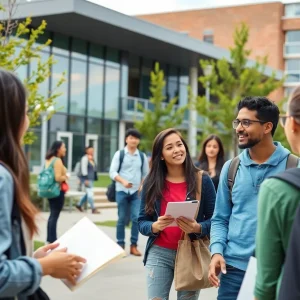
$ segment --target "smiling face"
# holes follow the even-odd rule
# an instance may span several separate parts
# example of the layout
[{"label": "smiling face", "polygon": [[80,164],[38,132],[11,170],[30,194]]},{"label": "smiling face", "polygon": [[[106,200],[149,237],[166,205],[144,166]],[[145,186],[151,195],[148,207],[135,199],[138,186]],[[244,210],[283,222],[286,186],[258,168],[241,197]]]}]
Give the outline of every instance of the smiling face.
[{"label": "smiling face", "polygon": [[[241,149],[251,148],[261,142],[267,132],[264,124],[257,122],[250,122],[250,124],[248,128],[243,127],[241,123],[240,123],[236,129],[236,133],[238,138],[238,147]],[[237,118],[239,121],[246,120],[259,121],[256,115],[258,113],[255,111],[249,110],[246,108],[242,108],[239,112]]]},{"label": "smiling face", "polygon": [[182,165],[184,162],[186,158],[186,149],[180,137],[176,133],[172,133],[164,139],[163,146],[162,155],[161,160],[162,158],[165,162],[167,166],[175,166]]}]

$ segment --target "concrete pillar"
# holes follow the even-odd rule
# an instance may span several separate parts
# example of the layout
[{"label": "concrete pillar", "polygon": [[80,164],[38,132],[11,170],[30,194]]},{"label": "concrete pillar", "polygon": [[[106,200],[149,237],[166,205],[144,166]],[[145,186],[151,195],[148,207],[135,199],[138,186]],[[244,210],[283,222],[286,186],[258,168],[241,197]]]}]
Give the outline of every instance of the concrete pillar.
[{"label": "concrete pillar", "polygon": [[[190,109],[189,112],[189,119],[188,138],[188,142],[190,153],[192,157],[192,158],[196,158],[197,154],[197,111],[194,109]],[[191,90],[193,96],[196,97],[198,93],[198,68],[196,67],[191,67],[190,70],[189,74],[189,78]]]},{"label": "concrete pillar", "polygon": [[120,121],[119,124],[119,141],[118,146],[119,144],[119,149],[123,149],[125,144],[125,140],[126,124],[124,121]]}]

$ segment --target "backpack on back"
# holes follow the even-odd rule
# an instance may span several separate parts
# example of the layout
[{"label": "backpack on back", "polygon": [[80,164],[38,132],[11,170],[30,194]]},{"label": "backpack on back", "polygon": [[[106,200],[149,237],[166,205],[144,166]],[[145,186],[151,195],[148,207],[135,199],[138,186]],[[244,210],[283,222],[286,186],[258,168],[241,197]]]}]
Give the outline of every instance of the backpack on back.
[{"label": "backpack on back", "polygon": [[60,185],[57,181],[56,183],[55,179],[54,164],[58,158],[54,158],[48,167],[49,168],[44,167],[43,171],[39,174],[38,179],[37,186],[38,184],[38,193],[39,197],[51,199],[52,198],[58,197],[60,193]]},{"label": "backpack on back", "polygon": [[[116,202],[116,183],[113,179],[112,182],[107,188],[106,196],[110,202]],[[124,149],[123,149],[121,150],[120,151],[119,164],[118,173],[120,172],[122,164],[124,159],[125,153]],[[141,160],[142,164],[141,165],[141,171],[142,173],[144,162],[144,153],[138,150]]]},{"label": "backpack on back", "polygon": [[[233,158],[230,164],[229,168],[227,182],[228,180],[228,186],[230,193],[230,202],[233,207],[232,196],[232,192],[235,179],[240,162],[239,156],[235,156],[237,157]],[[288,159],[287,157],[286,169],[297,168],[297,167],[299,163],[299,158],[296,156],[292,154],[289,154]]]}]

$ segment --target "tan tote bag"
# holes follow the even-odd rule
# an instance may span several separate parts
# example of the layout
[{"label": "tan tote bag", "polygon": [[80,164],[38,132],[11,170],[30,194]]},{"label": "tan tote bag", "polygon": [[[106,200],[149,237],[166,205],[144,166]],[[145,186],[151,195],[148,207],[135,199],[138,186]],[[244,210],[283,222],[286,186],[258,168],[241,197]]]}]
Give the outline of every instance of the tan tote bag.
[{"label": "tan tote bag", "polygon": [[[211,261],[211,255],[208,247],[210,242],[208,237],[191,241],[188,234],[183,233],[179,241],[178,246],[175,264],[175,289],[178,291],[196,291],[198,290],[212,287],[208,279],[209,265]],[[203,171],[198,172],[198,180],[199,192],[196,196],[196,200],[199,200],[199,203],[195,217],[196,220],[199,211],[201,198],[202,180]]]}]

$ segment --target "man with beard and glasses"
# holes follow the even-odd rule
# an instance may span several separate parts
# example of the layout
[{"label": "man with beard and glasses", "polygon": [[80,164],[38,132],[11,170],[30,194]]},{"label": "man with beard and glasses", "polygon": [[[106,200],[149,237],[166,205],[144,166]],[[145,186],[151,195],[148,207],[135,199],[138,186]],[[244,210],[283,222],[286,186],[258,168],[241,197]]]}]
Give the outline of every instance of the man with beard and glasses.
[{"label": "man with beard and glasses", "polygon": [[[235,178],[233,187],[231,192],[228,182],[228,176],[231,160],[226,162],[221,173],[214,214],[211,223],[211,243],[210,247],[212,257],[209,275],[209,280],[215,287],[219,287],[217,300],[236,300],[238,295],[249,259],[253,255],[255,248],[255,238],[257,219],[257,203],[259,187],[266,178],[285,170],[290,152],[278,142],[273,142],[273,138],[279,119],[279,110],[277,106],[265,97],[247,97],[240,101],[237,108],[238,112],[237,118],[233,122],[233,127],[236,131],[238,139],[238,145],[240,149],[245,149],[239,156],[239,163]],[[217,276],[221,273],[220,278]]]}]

